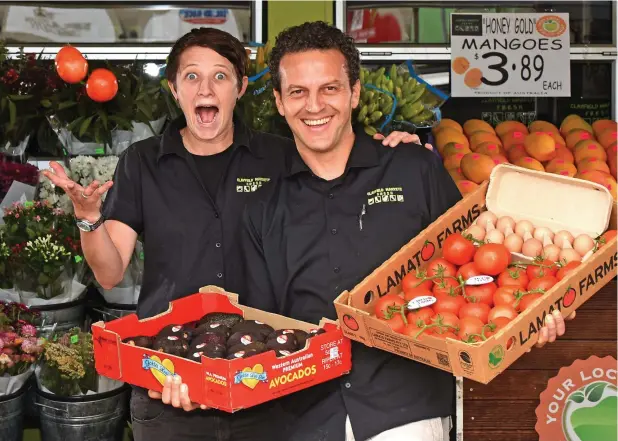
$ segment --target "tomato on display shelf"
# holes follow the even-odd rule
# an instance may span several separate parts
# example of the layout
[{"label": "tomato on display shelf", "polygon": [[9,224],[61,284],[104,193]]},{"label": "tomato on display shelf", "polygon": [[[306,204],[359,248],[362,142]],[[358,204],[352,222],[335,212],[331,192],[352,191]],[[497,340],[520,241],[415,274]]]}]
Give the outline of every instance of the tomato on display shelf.
[{"label": "tomato on display shelf", "polygon": [[467,239],[460,233],[453,233],[446,238],[443,244],[442,249],[443,257],[449,262],[455,265],[461,266],[471,261],[476,251],[476,249],[471,241]]},{"label": "tomato on display shelf", "polygon": [[497,282],[499,287],[508,286],[518,286],[524,289],[526,288],[529,282],[529,278],[527,275],[525,270],[520,268],[507,268],[506,270],[499,274]]},{"label": "tomato on display shelf", "polygon": [[55,58],[55,64],[56,70],[60,78],[64,81],[71,84],[78,83],[85,79],[88,73],[88,65],[87,61],[79,50],[72,46],[64,46],[57,54]]},{"label": "tomato on display shelf", "polygon": [[511,255],[507,248],[501,244],[486,243],[488,244],[481,245],[477,250],[474,256],[474,262],[478,269],[484,274],[495,276],[506,270],[511,261]]},{"label": "tomato on display shelf", "polygon": [[112,100],[116,95],[118,91],[118,82],[116,76],[110,70],[102,68],[98,68],[91,73],[86,84],[86,91],[88,96],[95,102],[106,102]]}]

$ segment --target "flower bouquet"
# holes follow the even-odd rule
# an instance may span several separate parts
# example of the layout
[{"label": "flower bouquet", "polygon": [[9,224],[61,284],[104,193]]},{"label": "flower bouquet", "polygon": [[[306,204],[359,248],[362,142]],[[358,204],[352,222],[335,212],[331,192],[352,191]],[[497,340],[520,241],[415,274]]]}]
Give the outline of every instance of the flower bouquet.
[{"label": "flower bouquet", "polygon": [[12,284],[10,272],[10,266],[9,262],[11,255],[10,249],[4,240],[4,239],[0,233],[0,289],[8,289],[12,288]]},{"label": "flower bouquet", "polygon": [[106,392],[121,387],[123,383],[100,376],[96,373],[94,361],[94,352],[92,335],[82,331],[78,328],[74,328],[69,331],[60,335],[56,334],[45,343],[43,350],[43,355],[41,365],[36,371],[38,387],[43,391],[63,396],[72,396]]},{"label": "flower bouquet", "polygon": [[37,186],[39,170],[36,166],[26,163],[21,163],[8,160],[6,156],[0,153],[0,201],[2,200],[9,190],[14,181],[18,181],[31,186]]},{"label": "flower bouquet", "polygon": [[43,350],[44,339],[37,338],[37,331],[33,323],[36,317],[37,313],[30,311],[25,305],[14,303],[0,303],[0,396],[14,393],[18,391],[34,372],[34,365],[38,361]]},{"label": "flower bouquet", "polygon": [[71,254],[57,239],[49,234],[27,242],[25,246],[19,250],[16,256],[16,271],[14,275],[17,289],[21,299],[27,299],[31,297],[33,291],[38,298],[48,300],[66,293],[67,285],[71,288],[72,270],[70,259]]},{"label": "flower bouquet", "polygon": [[40,98],[46,93],[51,66],[38,56],[21,52],[15,59],[8,58],[1,43],[0,50],[3,54],[0,58],[0,150],[8,155],[23,158],[31,136],[44,121],[44,111]]}]

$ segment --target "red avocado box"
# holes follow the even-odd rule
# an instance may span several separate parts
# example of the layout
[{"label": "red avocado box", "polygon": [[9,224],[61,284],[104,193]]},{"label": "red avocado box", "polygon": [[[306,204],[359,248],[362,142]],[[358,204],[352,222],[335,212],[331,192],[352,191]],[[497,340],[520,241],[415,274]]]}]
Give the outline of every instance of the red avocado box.
[{"label": "red avocado box", "polygon": [[[616,237],[612,238],[516,317],[493,335],[483,341],[470,343],[448,337],[444,339],[423,333],[418,339],[393,331],[387,322],[373,316],[374,306],[379,298],[387,294],[398,294],[402,292],[401,283],[405,275],[423,267],[434,258],[442,257],[442,244],[450,234],[465,231],[486,209],[498,216],[511,216],[515,221],[528,220],[536,227],[546,227],[554,231],[567,230],[575,237],[583,232],[594,238],[609,229],[616,230],[617,207],[606,187],[591,182],[502,164],[493,169],[490,179],[451,208],[350,291],[345,291],[336,298],[334,302],[344,335],[368,346],[374,347],[486,384],[506,369],[536,343],[539,330],[543,325],[546,315],[558,308],[565,317],[575,310],[618,274],[618,258]],[[511,252],[512,262],[529,263],[532,259]]]},{"label": "red avocado box", "polygon": [[126,338],[140,336],[153,337],[167,325],[184,324],[200,320],[206,314],[214,312],[240,314],[246,320],[256,320],[269,325],[276,330],[296,329],[308,332],[317,329],[316,325],[247,307],[238,304],[238,295],[226,292],[218,287],[209,286],[200,288],[200,292],[171,302],[168,311],[140,321],[135,313],[109,322],[96,322],[92,326],[96,370],[100,375],[148,389],[161,391],[166,375],[178,374],[188,386],[190,398],[193,402],[229,412],[251,407],[341,376],[351,371],[351,342],[343,334],[336,322],[326,319],[320,321],[320,327],[326,332],[307,338],[305,348],[277,358],[275,351],[271,350],[248,357],[231,360],[201,356],[201,363],[189,359],[122,342]]}]

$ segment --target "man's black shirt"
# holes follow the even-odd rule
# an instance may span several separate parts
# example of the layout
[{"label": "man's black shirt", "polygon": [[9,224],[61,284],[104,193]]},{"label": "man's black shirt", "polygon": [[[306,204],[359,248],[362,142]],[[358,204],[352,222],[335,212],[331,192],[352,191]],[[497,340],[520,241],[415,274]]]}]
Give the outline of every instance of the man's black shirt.
[{"label": "man's black shirt", "polygon": [[[268,189],[249,205],[245,214],[242,244],[246,259],[247,287],[243,303],[316,324],[323,317],[337,319],[333,301],[344,290],[349,290],[458,201],[462,196],[435,154],[416,145],[388,148],[362,134],[357,136],[344,175],[338,179],[328,182],[313,175],[296,150],[287,153],[287,175],[270,184]],[[293,440],[344,440],[346,412],[349,416],[356,440],[364,440],[386,430],[419,420],[447,416],[454,413],[454,377],[446,372],[354,342],[352,371],[349,375],[286,397],[284,407],[298,418],[291,426]]]},{"label": "man's black shirt", "polygon": [[228,148],[222,152],[211,155],[200,155],[190,154],[196,166],[201,180],[211,198],[216,199],[216,195],[219,185],[220,179],[227,169],[229,161],[233,154],[234,149]]},{"label": "man's black shirt", "polygon": [[106,219],[120,221],[144,236],[145,269],[137,310],[139,318],[153,316],[167,309],[169,301],[198,292],[199,288],[206,285],[216,285],[232,292],[241,293],[243,275],[241,251],[239,241],[242,213],[246,202],[260,192],[263,184],[278,177],[285,169],[283,150],[296,148],[291,140],[273,135],[253,131],[235,118],[234,142],[227,152],[226,168],[220,171],[218,191],[207,192],[212,183],[201,184],[200,168],[183,145],[180,130],[187,125],[183,116],[171,123],[162,135],[139,142],[129,147],[121,156],[115,172],[114,183],[105,200],[103,214]]}]

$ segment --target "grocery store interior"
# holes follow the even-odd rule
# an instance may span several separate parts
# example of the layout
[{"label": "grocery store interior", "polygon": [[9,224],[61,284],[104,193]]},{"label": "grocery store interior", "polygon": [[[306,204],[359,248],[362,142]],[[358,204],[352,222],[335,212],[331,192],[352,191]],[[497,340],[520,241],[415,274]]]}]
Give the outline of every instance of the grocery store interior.
[{"label": "grocery store interior", "polygon": [[[195,27],[214,27],[237,37],[250,53],[248,93],[239,101],[238,113],[251,128],[290,137],[291,131],[276,109],[265,61],[277,35],[286,28],[308,21],[326,21],[354,38],[360,53],[364,79],[373,83],[361,93],[361,104],[353,114],[355,127],[370,134],[395,130],[418,134],[422,144],[431,143],[464,197],[481,187],[489,177],[463,166],[465,153],[485,155],[497,164],[505,163],[605,186],[616,214],[616,128],[618,100],[618,3],[614,0],[532,1],[199,1],[80,1],[0,1],[0,207],[5,211],[0,226],[0,351],[7,345],[8,326],[20,319],[35,326],[37,337],[68,340],[80,347],[66,367],[57,361],[67,355],[40,348],[22,352],[41,356],[40,361],[22,362],[23,370],[11,370],[0,352],[0,441],[133,440],[129,410],[130,385],[97,375],[90,339],[92,323],[112,321],[134,313],[139,298],[145,257],[139,241],[121,284],[105,290],[94,278],[80,250],[78,229],[74,226],[71,200],[38,173],[59,160],[73,179],[85,186],[94,180],[111,180],[120,154],[132,143],[162,133],[171,121],[182,113],[164,80],[167,57],[174,42]],[[537,427],[540,394],[561,368],[591,356],[616,358],[616,274],[577,310],[577,318],[567,323],[567,334],[543,349],[533,349],[486,385],[457,374],[456,413],[450,440],[550,441]],[[460,85],[454,58],[470,56],[451,45],[452,14],[504,14],[568,17],[567,49],[534,65],[533,73],[569,79],[568,90],[556,94],[533,91],[517,95],[513,77],[500,93],[497,86],[484,96]],[[101,103],[78,101],[86,92],[82,84],[61,84],[53,74],[55,56],[69,43],[79,50],[92,68],[108,68],[118,77],[119,96]],[[38,273],[36,286],[25,286],[8,270],[11,254],[20,254],[23,244],[59,230],[69,259],[71,286],[52,280],[67,271],[46,266]],[[534,123],[552,138],[552,159],[537,158],[500,128],[509,122],[531,134]],[[588,156],[580,142],[592,140],[602,156]],[[406,81],[423,87],[412,100]],[[36,292],[35,298],[22,296],[22,291]],[[491,135],[479,128],[488,125]]]}]

